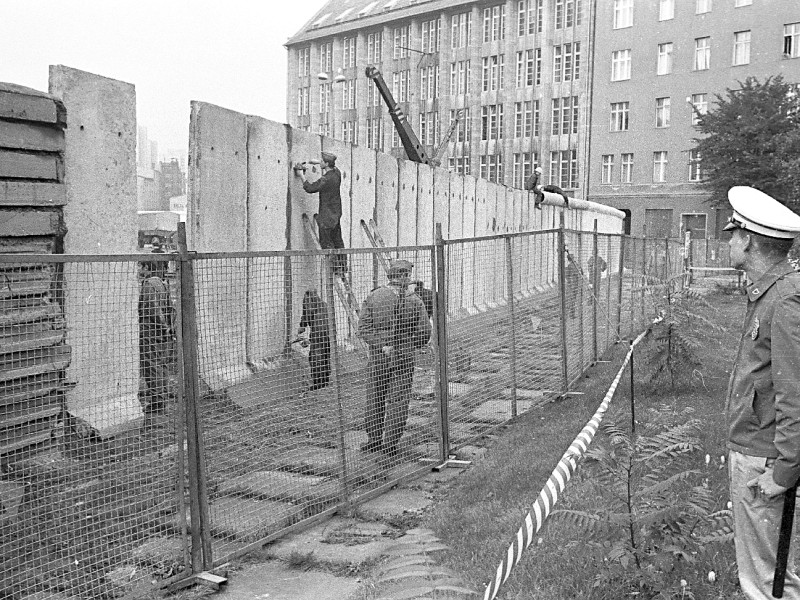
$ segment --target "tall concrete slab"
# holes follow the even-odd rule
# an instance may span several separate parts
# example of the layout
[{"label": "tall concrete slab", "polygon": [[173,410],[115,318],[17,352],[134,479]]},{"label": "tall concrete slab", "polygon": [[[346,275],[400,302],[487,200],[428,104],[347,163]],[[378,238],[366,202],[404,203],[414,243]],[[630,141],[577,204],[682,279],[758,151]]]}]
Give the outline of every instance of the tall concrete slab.
[{"label": "tall concrete slab", "polygon": [[342,200],[342,216],[340,221],[342,230],[342,235],[345,247],[352,247],[352,233],[354,225],[360,227],[358,223],[352,224],[352,158],[351,153],[352,145],[329,137],[322,137],[322,151],[330,152],[337,156],[336,165],[342,174],[341,188],[340,192]]},{"label": "tall concrete slab", "polygon": [[411,161],[404,160],[399,162],[398,236],[398,245],[403,246],[415,245],[417,241],[417,219],[419,190],[418,189],[418,168],[419,164]]},{"label": "tall concrete slab", "polygon": [[399,175],[399,169],[398,160],[391,155],[383,153],[377,153],[375,198],[376,196],[376,217],[377,227],[387,246],[396,246],[398,238],[398,207],[399,195],[398,191]]},{"label": "tall concrete slab", "polygon": [[433,170],[429,165],[419,164],[417,169],[418,175],[417,212],[417,239],[416,243],[422,245],[432,244],[434,241],[434,179]]},{"label": "tall concrete slab", "polygon": [[450,239],[449,232],[449,227],[450,223],[449,214],[450,178],[450,173],[446,170],[440,167],[435,167],[433,170],[433,179],[434,199],[433,212],[434,224],[440,223],[444,239]]},{"label": "tall concrete slab", "polygon": [[486,181],[481,179],[475,179],[475,230],[477,236],[491,235],[494,233],[492,227],[492,220],[494,216],[494,207],[490,207],[487,203],[486,190]]},{"label": "tall concrete slab", "polygon": [[[316,245],[303,224],[302,215],[307,214],[315,230],[314,214],[318,213],[319,205],[318,194],[309,194],[304,191],[300,177],[292,174],[289,180],[288,192],[289,247],[294,250],[313,250]],[[286,272],[291,279],[292,325],[296,326],[299,322],[302,310],[302,297],[306,290],[314,289],[323,294],[321,261],[305,256],[293,256],[290,260],[290,268]],[[321,151],[321,136],[292,128],[289,138],[289,165],[319,159]],[[306,174],[307,180],[317,180],[321,175],[320,166],[308,164]]]},{"label": "tall concrete slab", "polygon": [[[481,261],[487,245],[487,242],[476,242],[475,246],[470,257],[466,255],[463,267],[463,290],[462,307],[470,311],[477,307],[475,295],[475,271]],[[476,178],[463,174],[460,178],[462,182],[462,238],[473,238],[479,235],[476,231],[476,200],[475,196]]]},{"label": "tall concrete slab", "polygon": [[450,173],[449,213],[449,239],[456,239],[464,237],[463,231],[464,197],[464,185],[463,176],[456,173]]},{"label": "tall concrete slab", "polygon": [[[448,300],[451,312],[457,312],[465,308],[463,301],[463,293],[464,289],[463,282],[465,261],[471,265],[471,258],[474,252],[474,244],[467,242],[461,242],[449,248],[448,275],[450,286],[448,293]],[[463,237],[463,176],[456,173],[450,173],[449,210],[449,218],[448,239],[459,239]]]},{"label": "tall concrete slab", "polygon": [[[136,253],[138,236],[136,172],[136,99],[133,85],[60,65],[50,67],[49,92],[62,100],[67,110],[64,161],[66,190],[64,252],[80,254]],[[67,393],[67,409],[102,432],[111,432],[142,414],[138,398],[139,379],[137,302],[139,289],[136,263],[102,262],[64,265],[66,342],[72,349],[71,363],[67,369],[67,379],[77,384]],[[116,391],[110,398],[106,393],[112,389]]]},{"label": "tall concrete slab", "polygon": [[[247,205],[248,209],[247,240],[248,249],[252,251],[284,250],[287,245],[287,193],[289,178],[293,175],[288,157],[287,126],[258,117],[247,117],[248,135],[247,144],[248,178]],[[285,309],[286,303],[284,261],[283,257],[258,257],[247,260],[247,330],[247,362],[253,363],[278,356],[284,347],[285,339]]]},{"label": "tall concrete slab", "polygon": [[[201,252],[221,252],[244,251],[248,249],[248,200],[247,115],[211,104],[193,101],[191,105],[189,150],[190,158],[187,209],[187,224],[191,231],[192,249]],[[249,375],[246,367],[247,295],[246,264],[243,259],[214,259],[195,261],[197,315],[200,377],[213,389],[221,389]]]},{"label": "tall concrete slab", "polygon": [[374,150],[364,147],[353,146],[352,151],[352,163],[353,167],[352,184],[351,220],[352,226],[351,247],[363,248],[372,246],[361,228],[360,220],[364,220],[367,224],[375,215],[375,179],[377,154]]}]

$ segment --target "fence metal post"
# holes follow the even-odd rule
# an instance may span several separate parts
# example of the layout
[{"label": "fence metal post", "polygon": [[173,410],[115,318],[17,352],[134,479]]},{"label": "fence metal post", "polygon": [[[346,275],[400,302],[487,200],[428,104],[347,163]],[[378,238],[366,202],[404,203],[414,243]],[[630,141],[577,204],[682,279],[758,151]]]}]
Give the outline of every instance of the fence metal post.
[{"label": "fence metal post", "polygon": [[647,239],[646,237],[642,239],[643,245],[643,250],[642,254],[643,262],[643,284],[641,292],[641,308],[642,324],[645,320],[645,298],[646,290],[649,286],[647,262]]},{"label": "fence metal post", "polygon": [[579,333],[578,337],[579,343],[579,371],[583,371],[584,367],[585,345],[584,341],[585,333],[585,321],[584,317],[585,309],[585,275],[582,267],[583,255],[583,235],[581,231],[576,234],[578,239],[577,260],[571,253],[572,261],[572,266],[577,272],[577,278],[580,282],[577,293],[576,303]]},{"label": "fence metal post", "polygon": [[448,406],[449,398],[448,367],[447,312],[447,293],[445,255],[445,248],[442,233],[441,223],[436,223],[435,230],[435,245],[436,267],[435,313],[436,339],[438,360],[437,377],[437,392],[439,403],[440,437],[440,448],[441,460],[445,463],[449,458],[450,451]]},{"label": "fence metal post", "polygon": [[635,435],[636,426],[635,415],[634,379],[634,357],[635,351],[633,338],[629,342],[632,350],[630,360],[630,392],[631,414],[631,432],[632,436]]},{"label": "fence metal post", "polygon": [[341,467],[341,480],[342,496],[341,501],[345,506],[349,501],[349,488],[348,484],[345,439],[345,430],[346,424],[342,400],[340,376],[340,355],[338,346],[334,291],[335,280],[334,267],[336,256],[328,253],[324,258],[325,281],[329,337],[331,349],[331,375],[336,396],[337,404],[338,432]]},{"label": "fence metal post", "polygon": [[560,298],[561,310],[561,328],[562,372],[564,392],[568,391],[569,378],[568,380],[567,349],[567,326],[566,322],[567,316],[565,262],[566,247],[565,242],[564,219],[563,210],[560,214],[560,220],[558,234],[558,257]]},{"label": "fence metal post", "polygon": [[592,292],[593,298],[589,298],[592,302],[593,355],[593,363],[598,362],[598,321],[597,306],[600,294],[599,258],[598,235],[598,220],[595,218],[593,230],[593,266],[591,275],[592,279]]},{"label": "fence metal post", "polygon": [[665,252],[664,275],[664,281],[669,280],[671,275],[670,272],[669,241],[669,237],[667,235],[665,238]]},{"label": "fence metal post", "polygon": [[621,320],[622,309],[623,291],[624,268],[625,262],[625,255],[626,237],[623,233],[620,237],[619,261],[618,276],[618,291],[617,314],[617,338],[621,338],[621,329],[622,325]]},{"label": "fence metal post", "polygon": [[517,416],[517,387],[516,364],[515,318],[514,293],[514,274],[512,252],[512,240],[511,236],[505,236],[505,255],[507,266],[507,293],[509,310],[510,328],[510,362],[511,380],[510,384],[511,394],[511,414],[512,418]]},{"label": "fence metal post", "polygon": [[197,573],[212,568],[213,564],[209,519],[205,461],[200,417],[197,408],[199,395],[198,339],[194,285],[195,280],[193,259],[187,250],[186,241],[185,223],[178,223],[177,247],[179,258],[177,265],[179,271],[180,293],[180,305],[181,351],[187,439],[188,473],[191,515],[193,524],[191,528],[192,543],[191,556],[193,572]]}]

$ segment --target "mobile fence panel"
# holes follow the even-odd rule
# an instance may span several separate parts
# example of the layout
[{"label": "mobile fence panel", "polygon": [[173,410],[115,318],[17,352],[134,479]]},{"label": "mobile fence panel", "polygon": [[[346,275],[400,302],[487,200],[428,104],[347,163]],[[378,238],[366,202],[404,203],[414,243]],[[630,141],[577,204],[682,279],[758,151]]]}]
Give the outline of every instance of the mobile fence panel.
[{"label": "mobile fence panel", "polygon": [[0,294],[0,539],[0,597],[16,599],[37,593],[78,598],[119,597],[177,577],[191,570],[191,546],[186,515],[183,416],[178,372],[174,312],[175,287],[168,255],[139,262],[133,257],[97,257],[90,259],[31,256],[0,259],[0,266],[5,284]]}]

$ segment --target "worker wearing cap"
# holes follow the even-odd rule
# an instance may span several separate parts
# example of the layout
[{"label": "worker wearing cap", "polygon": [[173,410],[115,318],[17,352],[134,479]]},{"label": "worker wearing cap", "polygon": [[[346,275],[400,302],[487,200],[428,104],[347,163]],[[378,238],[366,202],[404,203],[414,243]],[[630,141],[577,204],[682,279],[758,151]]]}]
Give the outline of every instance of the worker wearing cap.
[{"label": "worker wearing cap", "polygon": [[[734,213],[724,229],[732,231],[730,246],[731,265],[745,271],[751,284],[747,288],[748,303],[734,368],[730,378],[726,404],[728,435],[730,490],[734,522],[736,558],[742,590],[748,599],[768,599],[771,594],[784,492],[796,483],[800,474],[800,276],[788,262],[787,254],[800,230],[800,217],[768,195],[751,187],[737,186],[729,190],[728,197]],[[800,579],[793,570],[793,551],[789,558],[784,598],[800,599]]]},{"label": "worker wearing cap", "polygon": [[426,345],[431,335],[431,324],[423,302],[409,287],[413,265],[405,260],[396,260],[391,263],[388,274],[388,285],[374,289],[363,302],[359,322],[359,336],[369,347],[368,377],[365,424],[368,439],[361,449],[368,452],[382,452],[389,457],[396,457],[398,443],[403,434],[408,414],[415,361],[414,351]]},{"label": "worker wearing cap", "polygon": [[[303,189],[308,193],[319,193],[318,224],[320,245],[323,249],[344,248],[340,222],[342,214],[342,203],[340,191],[342,175],[340,171],[335,165],[336,155],[329,152],[321,152],[322,176],[315,181],[307,181],[305,174],[305,167],[301,165],[295,165],[294,172],[303,180]],[[344,274],[347,270],[347,255],[336,254],[334,258],[334,271],[338,274]]]},{"label": "worker wearing cap", "polygon": [[541,209],[541,204],[544,199],[544,191],[561,195],[567,208],[569,207],[569,197],[559,186],[551,184],[543,185],[540,182],[542,178],[542,167],[536,166],[533,173],[526,182],[525,189],[534,192],[535,196],[534,205],[536,209]]}]

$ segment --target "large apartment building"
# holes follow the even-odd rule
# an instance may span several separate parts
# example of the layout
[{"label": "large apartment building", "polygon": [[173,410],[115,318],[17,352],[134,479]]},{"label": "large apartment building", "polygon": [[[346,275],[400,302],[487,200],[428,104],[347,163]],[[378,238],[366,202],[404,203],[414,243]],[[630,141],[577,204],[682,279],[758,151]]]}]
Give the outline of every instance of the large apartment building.
[{"label": "large apartment building", "polygon": [[783,73],[788,81],[800,80],[800,1],[786,0],[330,0],[288,43],[287,119],[291,126],[403,156],[400,141],[374,83],[364,75],[366,66],[377,66],[430,156],[439,145],[459,109],[464,115],[445,149],[441,166],[519,188],[537,163],[543,168],[545,181],[559,185],[574,196],[608,204],[631,214],[627,224],[633,234],[676,235],[687,225],[700,235],[717,236],[721,215],[704,203],[701,158],[691,152],[694,130],[690,103],[702,110],[713,105],[714,96],[749,75],[762,77]]}]

